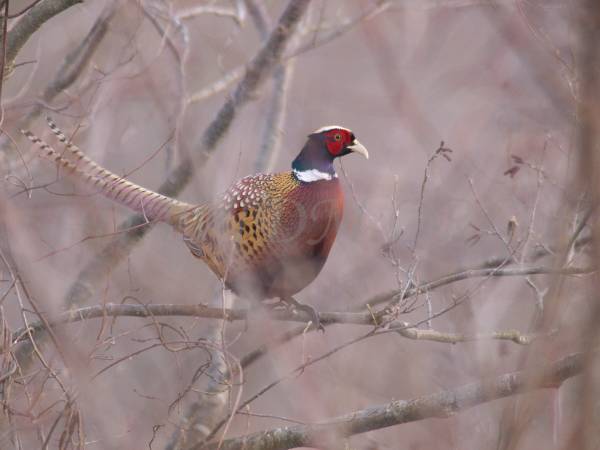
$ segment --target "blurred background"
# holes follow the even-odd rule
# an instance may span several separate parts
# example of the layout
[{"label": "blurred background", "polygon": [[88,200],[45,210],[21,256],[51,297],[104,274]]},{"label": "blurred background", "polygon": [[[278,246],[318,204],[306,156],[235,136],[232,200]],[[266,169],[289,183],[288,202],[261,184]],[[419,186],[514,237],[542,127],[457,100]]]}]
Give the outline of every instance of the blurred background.
[{"label": "blurred background", "polygon": [[[464,274],[423,294],[399,301],[394,318],[417,329],[469,337],[468,342],[449,343],[382,332],[360,340],[296,372],[297,368],[373,330],[363,325],[335,324],[322,333],[300,334],[248,363],[248,354],[299,325],[257,315],[242,323],[190,317],[102,318],[58,326],[30,343],[10,344],[16,336],[4,338],[2,448],[191,448],[220,424],[216,437],[230,438],[265,429],[313,423],[399,399],[409,399],[554,361],[589,344],[587,322],[593,311],[589,273],[564,275],[560,271],[591,266],[589,220],[594,197],[582,175],[578,139],[578,110],[582,92],[580,17],[583,4],[554,0],[309,1],[289,31],[279,53],[259,65],[257,85],[244,92],[244,77],[290,3],[270,0],[74,2],[43,0],[8,22],[9,34],[41,7],[62,4],[61,12],[43,23],[15,53],[2,89],[3,118],[0,157],[2,171],[0,293],[4,333],[68,310],[107,303],[212,305],[247,308],[244,299],[223,299],[220,282],[169,227],[159,224],[142,239],[130,238],[120,229],[130,214],[44,161],[18,131],[24,127],[56,145],[43,117],[50,116],[91,159],[149,189],[174,186],[178,198],[194,204],[209,201],[246,174],[287,170],[312,130],[331,123],[350,128],[371,153],[368,161],[352,155],[336,163],[346,197],[345,216],[324,271],[296,297],[320,311],[361,311],[374,296],[407,289],[455,273]],[[559,388],[483,403],[444,419],[422,420],[337,439],[338,448],[367,449],[407,448],[510,449],[569,448],[580,426],[585,377],[572,378]],[[182,182],[176,169],[192,159],[193,174]],[[231,415],[238,406],[278,379],[237,415]],[[29,1],[10,1],[12,14],[31,6]],[[235,104],[232,122],[222,120],[226,102]],[[524,339],[497,339],[507,329]]]}]

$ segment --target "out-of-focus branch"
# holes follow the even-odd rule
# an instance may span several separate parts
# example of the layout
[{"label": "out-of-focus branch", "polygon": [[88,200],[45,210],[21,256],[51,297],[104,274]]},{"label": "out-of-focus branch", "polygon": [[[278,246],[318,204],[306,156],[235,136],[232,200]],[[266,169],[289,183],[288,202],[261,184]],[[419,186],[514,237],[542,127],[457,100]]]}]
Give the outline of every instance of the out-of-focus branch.
[{"label": "out-of-focus branch", "polygon": [[264,5],[261,1],[251,0],[244,0],[243,3],[251,18],[260,36],[261,40],[265,41],[268,37],[269,29],[271,26],[270,20],[266,9]]},{"label": "out-of-focus branch", "polygon": [[288,58],[294,57],[331,42],[354,28],[365,21],[367,21],[384,12],[393,4],[388,0],[378,0],[362,13],[354,18],[347,19],[341,22],[337,21],[335,26],[329,27],[325,29],[309,29],[305,30],[305,34],[313,34],[319,31],[319,36],[317,40],[306,42],[290,52]]},{"label": "out-of-focus branch", "polygon": [[[35,322],[13,333],[14,339],[13,343],[17,343],[28,339],[33,335],[42,330],[60,325],[98,318],[113,317],[136,317],[140,318],[169,316],[194,317],[225,320],[230,321],[245,321],[252,315],[247,309],[233,309],[200,305],[156,304],[147,305],[129,304],[116,304],[108,303],[106,304],[73,309],[60,315],[54,319]],[[515,330],[509,330],[486,333],[467,334],[442,332],[429,329],[417,329],[406,322],[391,324],[385,329],[397,332],[404,337],[415,340],[424,340],[447,343],[467,342],[477,340],[508,340],[520,344],[529,344],[536,336],[524,335]],[[344,324],[377,326],[376,319],[373,315],[366,313],[322,312],[320,316],[322,324]],[[304,313],[300,315],[290,311],[272,311],[268,314],[270,319],[279,321],[300,322],[307,322],[311,318],[309,314]]]},{"label": "out-of-focus branch", "polygon": [[[7,41],[8,21],[8,17],[9,1],[5,0],[3,7],[2,22],[2,28],[1,35],[2,33],[1,47],[0,70],[0,74],[4,74],[6,67],[6,55]],[[2,98],[3,84],[4,78],[3,75],[0,79],[0,102]],[[4,109],[1,107],[0,124],[2,124],[4,120]]]},{"label": "out-of-focus branch", "polygon": [[[176,168],[169,173],[164,183],[159,187],[158,192],[166,196],[175,197],[181,192],[191,179],[195,169],[203,165],[215,150],[218,143],[228,130],[239,108],[247,102],[265,80],[273,68],[280,59],[286,44],[292,35],[298,22],[309,4],[310,0],[294,0],[290,1],[266,43],[248,65],[243,78],[204,132],[193,160],[191,156],[186,157]],[[147,222],[143,216],[135,215],[123,222],[119,228],[131,230],[122,234],[106,246],[94,260],[84,267],[69,290],[66,300],[67,305],[80,304],[90,297],[98,280],[104,276],[108,267],[112,267],[128,255],[134,245],[143,238],[150,229],[152,225],[144,226]]]},{"label": "out-of-focus branch", "polygon": [[[220,320],[211,323],[207,330],[206,335],[210,341],[217,343],[211,350],[210,364],[207,370],[208,381],[205,389],[200,392],[196,389],[191,389],[193,381],[189,390],[194,392],[197,397],[189,403],[183,416],[179,421],[178,426],[165,450],[185,450],[197,442],[205,439],[216,424],[220,417],[224,415],[230,399],[233,384],[232,379],[232,373],[242,376],[242,370],[238,367],[232,370],[228,360],[227,343],[224,338],[226,334],[224,331],[225,323]],[[223,302],[222,308],[217,308],[222,312],[231,310],[233,297],[220,292]],[[228,319],[224,313],[222,319]]]},{"label": "out-of-focus branch", "polygon": [[[114,15],[117,9],[117,2],[110,2],[99,16],[88,33],[79,46],[72,50],[65,58],[52,81],[46,88],[43,93],[42,98],[45,103],[51,101],[55,96],[63,91],[74,82],[88,64],[91,58],[108,31],[110,22]],[[39,115],[39,110],[35,110]]]},{"label": "out-of-focus branch", "polygon": [[397,297],[405,291],[401,289],[396,289],[373,296],[369,299],[365,305],[373,306],[393,300],[398,301],[436,289],[442,286],[471,278],[490,277],[503,277],[552,274],[571,275],[578,275],[589,274],[598,270],[590,266],[586,268],[580,267],[577,268],[573,267],[563,269],[540,266],[529,267],[501,268],[471,269],[449,274],[434,280],[406,290],[402,299]]},{"label": "out-of-focus branch", "polygon": [[[516,330],[510,330],[496,331],[489,333],[484,333],[466,334],[460,333],[442,332],[430,329],[420,329],[415,327],[411,327],[407,324],[398,327],[398,333],[404,337],[415,340],[420,340],[454,344],[462,342],[466,342],[484,340],[503,340],[510,341],[522,345],[527,345],[540,336],[538,336],[524,334]],[[392,331],[395,328],[391,327]]]},{"label": "out-of-focus branch", "polygon": [[[358,24],[365,20],[368,20],[385,11],[391,3],[387,1],[379,0],[364,12],[356,17],[343,21],[335,27],[320,33],[317,41],[312,41],[301,45],[297,48],[289,50],[281,59],[282,64],[288,64],[294,58],[308,51],[315,49],[332,41],[353,29]],[[188,103],[195,103],[206,99],[223,91],[240,78],[244,72],[243,67],[239,66],[229,71],[218,80],[198,91],[189,97]],[[252,18],[254,13],[251,5],[247,3],[249,13]],[[313,33],[317,30],[312,29],[310,30],[303,30],[303,34]]]},{"label": "out-of-focus branch", "polygon": [[294,63],[291,61],[283,65],[278,66],[275,70],[273,79],[274,83],[272,97],[270,101],[263,125],[262,142],[254,167],[257,172],[270,172],[274,169],[276,162],[281,140],[283,126],[285,119],[285,114],[287,99],[287,94],[290,86],[294,68]]},{"label": "out-of-focus branch", "polygon": [[218,80],[196,92],[187,99],[187,103],[190,104],[202,101],[225,90],[235,82],[241,78],[244,72],[244,67],[240,66],[228,72]]},{"label": "out-of-focus branch", "polygon": [[[273,89],[263,124],[262,141],[254,167],[256,172],[269,172],[273,170],[275,165],[279,148],[285,115],[287,95],[293,72],[293,61],[281,62],[275,69],[273,75]],[[262,4],[252,0],[245,0],[245,4],[250,16],[263,40],[268,38],[269,19],[265,9]]]},{"label": "out-of-focus branch", "polygon": [[[42,103],[38,102],[26,116],[19,121],[19,127],[26,129],[30,128],[30,124],[39,117],[44,109],[44,105],[50,104],[56,96],[73,84],[87,66],[93,55],[109,29],[109,24],[117,9],[117,2],[112,2],[107,5],[94,24],[87,35],[77,47],[67,54],[57,71],[53,80],[46,86],[41,97]],[[15,170],[14,165],[18,158],[18,152],[9,151],[13,144],[6,136],[1,136],[0,141],[0,160],[9,173]]]},{"label": "out-of-focus branch", "polygon": [[480,382],[468,384],[455,389],[443,391],[409,400],[400,400],[360,410],[313,425],[302,425],[268,430],[227,440],[222,443],[208,446],[197,445],[194,450],[208,449],[237,450],[257,450],[261,449],[280,450],[298,447],[314,447],[327,448],[345,437],[396,425],[432,418],[444,418],[478,405],[502,398],[546,388],[559,388],[564,381],[581,373],[585,354],[575,353],[553,362],[544,367],[539,367],[532,373],[523,371],[508,373]]},{"label": "out-of-focus branch", "polygon": [[[398,302],[409,297],[427,292],[448,284],[472,278],[487,277],[522,276],[548,274],[574,275],[589,274],[598,270],[592,267],[586,268],[567,268],[563,269],[540,266],[531,266],[533,267],[471,269],[449,274],[434,280],[406,290],[396,289],[374,296],[365,303],[364,308],[367,305],[371,307],[383,303],[393,300]],[[402,298],[397,297],[403,294]]]},{"label": "out-of-focus branch", "polygon": [[[575,180],[578,188],[589,193],[593,206],[600,203],[600,105],[597,100],[600,95],[600,48],[597,43],[600,38],[600,4],[594,0],[586,0],[581,3],[580,17],[577,26],[579,33],[579,53],[576,59],[578,66],[577,78],[581,80],[578,92],[580,92],[577,117],[578,123],[579,176]],[[600,388],[598,384],[600,373],[600,359],[598,353],[589,351],[584,362],[584,373],[578,397],[578,426],[574,427],[568,447],[584,450],[596,449],[600,440],[600,432],[598,428],[598,403],[600,399]],[[598,325],[600,318],[600,302],[596,298],[587,306],[584,317],[585,321],[582,327],[582,337],[584,349],[594,348],[600,341],[600,329]],[[591,224],[592,236],[593,262],[597,264],[600,259],[600,221],[597,220]],[[592,282],[591,291],[595,293],[600,285],[596,277]]]},{"label": "out-of-focus branch", "polygon": [[209,381],[205,393],[200,394],[201,398],[189,405],[182,421],[172,438],[170,443],[166,446],[166,450],[181,450],[189,448],[193,444],[206,438],[227,405],[228,394],[232,384],[229,380],[229,369],[223,353],[212,349],[211,354],[211,362],[207,374]]},{"label": "out-of-focus branch", "polygon": [[216,5],[195,5],[177,12],[177,20],[187,19],[206,14],[230,18],[234,20],[240,27],[244,21],[245,12],[242,7],[239,7],[239,2],[235,2],[238,7],[224,7]]},{"label": "out-of-focus branch", "polygon": [[8,34],[8,40],[6,52],[6,72],[10,73],[14,64],[15,59],[18,53],[29,39],[44,23],[63,11],[78,3],[82,3],[82,0],[43,0],[37,4],[23,15],[11,29]]},{"label": "out-of-focus branch", "polygon": [[[513,254],[508,256],[497,256],[488,258],[476,267],[471,267],[471,269],[480,269],[497,267],[503,264],[508,265],[519,263],[519,260]],[[535,248],[525,260],[529,262],[533,262],[548,256],[553,256],[561,250],[552,246],[551,246],[540,246]],[[574,241],[570,244],[574,251],[579,251],[591,242],[591,236],[587,235],[580,237],[575,237]],[[580,225],[585,226],[585,222],[580,222]],[[466,267],[464,270],[468,270]]]},{"label": "out-of-focus branch", "polygon": [[[543,89],[546,98],[551,101],[557,113],[561,114],[563,119],[569,121],[573,120],[576,104],[571,94],[569,83],[565,83],[562,77],[563,72],[561,63],[559,63],[561,67],[549,66],[546,62],[547,55],[540,55],[535,45],[530,44],[531,39],[529,35],[524,34],[522,25],[512,20],[512,9],[506,5],[498,8],[485,8],[481,10],[488,19],[491,27],[497,31],[498,37],[504,40],[508,47],[513,49],[514,56],[524,61],[523,67],[529,71],[530,75],[535,81],[536,85]],[[556,58],[556,54],[552,54],[551,58]]]}]

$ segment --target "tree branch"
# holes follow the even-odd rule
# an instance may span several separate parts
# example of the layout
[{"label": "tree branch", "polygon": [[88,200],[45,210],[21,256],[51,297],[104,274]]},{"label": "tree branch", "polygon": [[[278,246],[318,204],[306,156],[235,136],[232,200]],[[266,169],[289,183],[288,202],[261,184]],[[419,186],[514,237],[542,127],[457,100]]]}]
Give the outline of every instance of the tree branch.
[{"label": "tree branch", "polygon": [[[66,312],[53,319],[37,321],[14,332],[14,339],[13,344],[27,340],[33,334],[60,325],[98,318],[109,317],[136,317],[141,318],[167,316],[192,317],[238,321],[247,320],[251,313],[245,309],[230,309],[200,305],[156,304],[148,305],[107,303],[107,304],[78,308]],[[485,339],[508,340],[521,344],[529,344],[534,337],[523,335],[514,330],[498,331],[485,334],[474,334],[448,333],[431,330],[424,330],[418,329],[405,322],[399,322],[388,328],[409,339],[454,343]],[[376,326],[373,315],[366,313],[320,312],[321,322],[325,324],[346,324]],[[268,313],[270,319],[279,321],[300,322],[306,322],[312,318],[305,311],[300,314],[290,311],[272,311]]]},{"label": "tree branch", "polygon": [[342,438],[391,426],[432,418],[444,418],[473,407],[494,400],[545,388],[558,388],[564,381],[581,373],[585,356],[585,353],[575,353],[567,356],[533,372],[522,371],[504,374],[497,377],[409,400],[400,400],[352,412],[318,424],[277,428],[227,440],[220,445],[214,444],[207,446],[196,445],[193,449],[250,450],[280,450],[298,447],[319,447],[326,448]]},{"label": "tree branch", "polygon": [[10,74],[14,65],[14,61],[18,53],[29,39],[44,23],[63,11],[78,3],[82,3],[82,0],[43,0],[30,9],[26,14],[21,17],[8,33],[8,40],[6,52],[6,71]]},{"label": "tree branch", "polygon": [[[256,172],[269,172],[274,169],[276,161],[280,148],[280,143],[285,116],[287,97],[292,76],[294,64],[293,61],[282,62],[274,69],[273,76],[273,89],[266,114],[262,132],[262,143],[256,160],[254,166]],[[253,0],[246,0],[245,5],[260,35],[263,40],[268,38],[269,17],[264,9],[263,5],[258,3]]]},{"label": "tree branch", "polygon": [[[336,23],[336,27],[320,33],[318,41],[312,40],[288,51],[281,57],[281,64],[289,64],[296,57],[308,51],[313,50],[334,40],[353,29],[358,24],[362,22],[373,18],[377,15],[384,12],[392,3],[386,0],[379,0],[369,7],[365,12],[354,18],[344,20],[340,23]],[[202,101],[223,91],[241,77],[243,73],[243,67],[239,66],[232,69],[217,80],[193,94],[189,97],[188,102],[190,104]],[[254,20],[256,10],[254,1],[246,3],[250,14]],[[321,30],[315,29],[303,30],[303,35],[316,32]],[[265,24],[256,25],[262,35],[259,27]]]},{"label": "tree branch", "polygon": [[445,275],[437,279],[406,290],[402,299],[396,298],[403,293],[404,289],[394,289],[377,295],[368,300],[361,309],[367,305],[371,307],[392,300],[399,301],[420,294],[430,291],[445,285],[471,278],[486,277],[523,276],[531,275],[552,274],[573,275],[590,274],[598,269],[592,268],[570,268],[560,269],[541,266],[530,266],[532,267],[470,269]]},{"label": "tree branch", "polygon": [[[52,80],[45,88],[41,97],[42,102],[38,101],[27,115],[19,120],[19,128],[28,129],[33,121],[38,118],[47,105],[51,103],[57,95],[61,93],[75,82],[84,70],[107,33],[110,22],[117,10],[117,2],[110,2],[99,16],[86,36],[81,43],[67,54]],[[6,173],[16,170],[15,166],[17,161],[21,162],[20,153],[14,149],[12,141],[6,136],[1,136],[0,141],[0,162],[7,168]]]}]

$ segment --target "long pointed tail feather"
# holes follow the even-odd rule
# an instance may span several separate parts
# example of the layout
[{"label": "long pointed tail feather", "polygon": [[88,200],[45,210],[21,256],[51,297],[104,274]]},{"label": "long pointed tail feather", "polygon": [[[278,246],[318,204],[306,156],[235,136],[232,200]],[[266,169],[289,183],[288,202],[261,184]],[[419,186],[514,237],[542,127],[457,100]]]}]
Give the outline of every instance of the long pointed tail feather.
[{"label": "long pointed tail feather", "polygon": [[49,127],[63,145],[72,158],[72,160],[65,155],[58,152],[44,141],[28,130],[20,130],[31,142],[39,147],[41,151],[41,156],[53,161],[66,171],[87,184],[99,190],[104,196],[145,216],[148,221],[160,221],[168,223],[181,231],[183,221],[188,212],[192,212],[196,206],[170,198],[153,191],[146,189],[119,176],[101,166],[88,157],[75,145],[71,142],[52,120],[47,119]]}]

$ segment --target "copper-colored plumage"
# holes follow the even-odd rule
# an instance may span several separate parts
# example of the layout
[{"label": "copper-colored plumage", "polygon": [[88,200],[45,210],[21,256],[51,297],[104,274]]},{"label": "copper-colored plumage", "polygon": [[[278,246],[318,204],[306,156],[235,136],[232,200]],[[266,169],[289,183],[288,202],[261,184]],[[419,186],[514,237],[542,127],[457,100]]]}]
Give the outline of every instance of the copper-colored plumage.
[{"label": "copper-colored plumage", "polygon": [[289,172],[276,174],[260,175],[244,178],[226,192],[221,201],[200,207],[183,215],[177,227],[183,232],[185,242],[196,256],[204,260],[218,277],[239,294],[254,298],[286,298],[298,292],[314,279],[324,264],[335,238],[343,210],[343,200],[338,180],[318,182],[319,186],[308,186],[300,182]]},{"label": "copper-colored plumage", "polygon": [[[48,120],[51,130],[65,146],[66,152],[61,154],[27,130],[22,133],[39,146],[44,156],[54,161],[65,170],[78,176],[107,197],[143,214],[150,221],[164,221],[183,234],[184,241],[194,255],[204,261],[208,266],[226,285],[240,296],[257,300],[275,298],[296,303],[291,297],[315,279],[323,266],[335,239],[343,211],[343,194],[332,164],[333,158],[355,151],[368,155],[349,130],[333,126],[310,136],[309,141],[294,163],[294,171],[272,174],[262,174],[246,177],[240,180],[215,202],[198,206],[172,199],[141,187],[103,168],[87,157],[71,143],[52,121]],[[340,147],[342,133],[348,142]],[[324,157],[319,156],[321,151],[326,153]],[[319,171],[324,163],[324,172]]]}]

